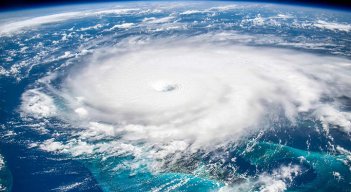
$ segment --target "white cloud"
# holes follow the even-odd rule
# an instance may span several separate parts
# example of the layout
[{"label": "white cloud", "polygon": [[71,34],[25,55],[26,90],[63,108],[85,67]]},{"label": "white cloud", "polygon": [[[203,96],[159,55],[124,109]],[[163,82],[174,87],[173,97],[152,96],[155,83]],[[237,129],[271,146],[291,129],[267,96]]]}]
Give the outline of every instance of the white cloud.
[{"label": "white cloud", "polygon": [[82,187],[82,185],[86,184],[85,183],[84,181],[82,182],[76,182],[71,184],[59,186],[59,187],[52,189],[52,191],[54,191],[65,192],[74,190],[74,189]]},{"label": "white cloud", "polygon": [[260,16],[262,15],[258,14],[253,20],[252,18],[252,22],[254,26],[264,25],[265,19]]},{"label": "white cloud", "polygon": [[57,152],[62,150],[66,147],[61,143],[56,141],[53,140],[55,139],[49,139],[45,141],[41,144],[39,146],[40,149],[51,152]]},{"label": "white cloud", "polygon": [[139,12],[141,10],[138,8],[120,8],[116,9],[112,9],[97,11],[93,13],[96,14],[122,14],[120,15],[135,13],[135,12]]},{"label": "white cloud", "polygon": [[79,117],[83,118],[87,116],[88,115],[88,111],[84,108],[82,107],[78,107],[80,108],[75,109],[75,111],[79,116]]},{"label": "white cloud", "polygon": [[315,24],[314,22],[314,26],[322,29],[326,29],[335,31],[339,31],[350,32],[351,30],[351,25],[349,24],[345,24],[333,22],[329,22],[321,20],[318,20]]},{"label": "white cloud", "polygon": [[168,17],[163,17],[159,18],[151,17],[144,18],[143,21],[145,23],[157,24],[170,22],[176,18],[172,16],[166,16]]},{"label": "white cloud", "polygon": [[287,14],[278,14],[275,16],[269,17],[271,18],[284,19],[285,20],[286,19],[290,19],[295,18],[291,15]]},{"label": "white cloud", "polygon": [[82,15],[82,12],[65,12],[67,13],[62,13],[44,16],[37,17],[10,22],[3,24],[0,25],[0,34],[7,34],[20,31],[24,29],[36,27],[45,24],[53,23],[75,18]]},{"label": "white cloud", "polygon": [[121,29],[128,29],[134,26],[134,23],[122,23],[124,24],[119,24],[115,25],[108,30]]},{"label": "white cloud", "polygon": [[[252,42],[259,39],[265,42],[275,40],[271,37],[260,38],[235,34],[231,32],[194,36],[186,40],[174,36],[170,39],[158,40],[138,36],[124,39],[114,48],[110,47],[92,52],[84,49],[80,54],[92,53],[89,62],[80,69],[71,71],[70,77],[65,81],[61,90],[57,90],[64,100],[60,105],[66,105],[64,110],[55,106],[54,98],[37,89],[30,89],[22,95],[21,111],[23,115],[37,118],[57,116],[74,125],[82,128],[72,133],[76,139],[61,141],[50,139],[37,146],[44,151],[68,153],[74,156],[92,155],[103,153],[114,155],[129,154],[162,161],[170,155],[187,152],[193,152],[200,148],[208,150],[236,140],[255,131],[260,131],[262,122],[272,122],[271,116],[283,115],[293,123],[301,112],[311,112],[311,117],[322,122],[327,131],[330,125],[335,125],[343,131],[351,132],[350,114],[339,109],[337,105],[322,102],[323,97],[334,98],[341,96],[351,97],[350,60],[309,54],[293,51],[233,45],[227,45],[227,41]],[[263,173],[254,184],[260,186],[260,191],[284,191],[295,175],[300,173],[299,167],[281,167],[272,173]],[[174,16],[145,18],[141,24],[127,23],[115,25],[110,29],[128,29],[136,25],[164,30],[180,28]],[[25,29],[43,24],[62,21],[71,17],[62,17],[58,14],[51,17],[35,18],[14,24],[8,32]],[[93,14],[130,14],[140,10],[130,9],[117,9],[97,12]],[[351,30],[346,26],[320,22],[316,27],[345,31]],[[256,25],[266,25],[272,18],[263,18],[258,15],[249,21]],[[69,51],[65,51],[60,58],[69,58],[75,56]],[[207,11],[188,10],[180,14],[193,14]],[[235,7],[212,8],[211,11],[231,9]],[[100,24],[80,30],[99,29]],[[279,15],[275,18],[288,19],[287,15]],[[9,73],[0,66],[0,74]],[[31,26],[33,20],[38,20],[37,24]],[[118,136],[118,141],[108,140]],[[174,155],[172,160],[176,160],[180,156]],[[14,72],[21,68],[13,67]],[[68,36],[64,34],[63,41]],[[318,44],[311,44],[310,48]]]},{"label": "white cloud", "polygon": [[[101,15],[112,14],[129,14],[141,11],[140,9],[128,8],[122,8],[120,9],[95,10],[88,11],[84,11],[68,12],[60,13],[49,15],[30,18],[21,18],[15,21],[10,21],[0,25],[0,35],[9,35],[20,32],[26,29],[32,29],[41,25],[55,23],[84,17]],[[98,25],[86,28],[82,28],[83,31],[91,29],[97,29],[102,27],[101,24],[96,24]]]},{"label": "white cloud", "polygon": [[226,5],[215,7],[213,7],[207,10],[214,11],[226,11],[238,8],[240,6],[232,4],[230,5]]},{"label": "white cloud", "polygon": [[[141,45],[128,41],[120,47],[126,47],[125,54],[115,54],[115,50],[111,49],[102,51],[105,55],[108,51],[110,56],[107,60],[92,59],[90,65],[75,73],[65,82],[67,86],[62,94],[69,94],[72,98],[81,97],[85,100],[72,105],[72,110],[79,108],[84,108],[85,118],[98,122],[104,122],[113,126],[118,132],[111,131],[111,135],[123,133],[121,139],[130,142],[146,141],[150,143],[160,143],[160,147],[169,145],[171,141],[182,141],[193,148],[213,146],[217,143],[234,140],[258,128],[262,120],[273,114],[285,116],[294,123],[298,114],[302,112],[314,112],[315,118],[319,121],[321,116],[331,124],[341,125],[341,130],[348,132],[349,123],[346,119],[334,118],[328,113],[320,113],[325,105],[321,105],[321,98],[326,96],[336,97],[335,93],[349,95],[343,88],[351,86],[347,72],[351,61],[329,57],[323,57],[292,51],[272,49],[263,50],[253,47],[225,45],[215,45],[206,41],[216,41],[223,36],[207,36],[205,37],[194,37],[189,40],[180,40],[176,43],[150,41]],[[325,104],[334,110],[337,115],[343,114],[331,103]],[[329,86],[334,80],[338,79],[338,86]],[[95,57],[99,58],[99,51],[95,51]]]},{"label": "white cloud", "polygon": [[3,169],[4,165],[5,167],[5,162],[3,157],[4,156],[0,155],[0,170]]},{"label": "white cloud", "polygon": [[179,14],[182,15],[188,15],[200,13],[205,13],[209,11],[202,10],[204,11],[200,10],[188,10],[186,11],[185,11]]},{"label": "white cloud", "polygon": [[300,174],[301,174],[301,170],[299,166],[295,165],[292,165],[288,166],[283,166],[278,169],[274,170],[272,174],[269,174],[265,173],[260,175],[259,178],[258,182],[260,186],[260,192],[281,192],[285,191],[294,178]]},{"label": "white cloud", "polygon": [[69,51],[65,51],[63,55],[59,56],[58,59],[64,59],[69,58],[74,56],[74,54],[73,54]]},{"label": "white cloud", "polygon": [[244,191],[248,191],[271,192],[284,192],[290,187],[292,183],[295,178],[303,173],[303,169],[302,171],[299,165],[286,165],[275,169],[271,172],[264,172],[257,175],[257,177],[252,177],[247,179],[243,182],[232,185],[225,186],[220,189],[219,192]]},{"label": "white cloud", "polygon": [[25,116],[29,116],[37,118],[48,117],[54,116],[56,114],[57,110],[53,99],[49,96],[43,93],[36,89],[31,89],[27,91],[22,95],[22,101],[20,109],[21,109],[21,115]]},{"label": "white cloud", "polygon": [[80,31],[85,31],[94,29],[95,30],[96,30],[103,27],[103,25],[101,24],[96,24],[96,25],[88,27],[82,28],[80,28]]},{"label": "white cloud", "polygon": [[333,125],[338,126],[344,131],[350,133],[351,131],[351,113],[347,112],[343,112],[336,109],[331,106],[322,106],[324,107],[320,107],[316,112],[316,115],[322,123],[325,130],[329,131],[329,125]]}]

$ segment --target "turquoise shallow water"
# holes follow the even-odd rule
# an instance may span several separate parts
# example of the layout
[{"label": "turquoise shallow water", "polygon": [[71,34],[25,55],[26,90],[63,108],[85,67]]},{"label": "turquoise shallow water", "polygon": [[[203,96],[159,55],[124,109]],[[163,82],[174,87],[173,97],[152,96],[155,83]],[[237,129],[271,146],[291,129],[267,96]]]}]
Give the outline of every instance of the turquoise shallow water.
[{"label": "turquoise shallow water", "polygon": [[[0,32],[0,148],[5,163],[0,170],[0,184],[5,191],[224,191],[264,191],[269,189],[277,191],[349,191],[351,187],[350,159],[351,155],[350,126],[351,97],[349,90],[351,48],[349,39],[351,32],[350,13],[324,9],[265,4],[213,2],[163,3],[135,3],[81,5],[68,7],[46,8],[15,13],[0,13],[1,25],[11,21],[18,21],[18,15],[24,14],[24,23],[12,23],[16,28],[8,34]],[[274,68],[278,66],[269,64],[280,61],[300,64],[295,58],[304,53],[307,62],[315,57],[322,57],[327,62],[314,63],[317,67],[304,66],[293,72],[289,67],[279,72],[289,72],[263,89],[253,86],[264,98],[260,103],[266,113],[261,123],[253,128],[242,129],[246,134],[238,139],[235,134],[218,141],[222,133],[231,134],[230,124],[216,131],[205,134],[193,124],[183,129],[184,133],[168,141],[164,139],[147,140],[154,135],[146,131],[136,135],[128,135],[133,127],[119,132],[124,122],[115,122],[115,118],[105,118],[105,114],[113,114],[115,109],[99,107],[99,99],[94,103],[82,100],[67,89],[68,79],[73,79],[81,74],[94,61],[98,60],[98,67],[111,57],[118,64],[118,56],[131,55],[130,60],[137,59],[144,47],[151,47],[153,52],[161,44],[166,51],[174,51],[173,47],[190,45],[193,52],[199,49],[205,53],[199,65],[210,66],[206,61],[211,60],[213,51],[223,55],[232,45],[245,47],[239,56],[247,60],[257,57],[262,58],[257,50],[270,50],[278,60],[263,62],[260,70],[233,70],[225,66],[218,72],[216,68],[204,70],[211,79],[215,71],[222,83],[208,83],[206,78],[196,85],[210,91],[229,86],[221,75],[227,75],[226,71],[233,72],[231,81],[249,85],[264,85],[267,77],[275,77]],[[198,120],[204,114],[216,114],[215,121],[227,115],[204,110],[212,107],[227,108],[216,103],[240,100],[241,90],[234,89],[239,99],[235,100],[229,97],[230,91],[209,97],[194,85],[187,96],[197,95],[193,90],[201,92],[195,103],[189,101],[192,113],[182,108],[181,112],[194,118],[180,116],[171,121],[182,120],[179,126]],[[330,113],[324,114],[315,108],[292,115],[287,111],[302,105],[295,98],[308,98],[317,86],[322,92],[312,105],[328,107]],[[149,130],[163,123],[163,119],[148,127],[147,115],[141,112],[135,115],[129,111],[123,116],[141,117],[140,129]],[[79,12],[68,18],[59,16],[35,20],[38,25],[33,26],[26,19],[39,16],[63,12]],[[303,83],[299,75],[313,82],[298,94],[285,96],[284,91],[297,90]],[[148,94],[143,93],[133,99],[149,108],[135,108],[146,111],[153,107],[148,100],[139,99]],[[290,87],[274,87],[281,82],[289,81],[289,76],[297,83]],[[175,83],[162,83],[176,87],[168,92],[182,90],[182,86]],[[205,141],[206,147],[195,147],[194,139]],[[193,57],[187,55],[177,59],[190,58],[185,66],[198,67],[192,65]],[[82,118],[85,113],[83,107],[94,108],[86,119]],[[212,104],[198,109],[196,104],[206,100]],[[109,71],[120,72],[111,67],[101,78],[107,77],[114,80],[114,75],[108,77]],[[246,76],[261,77],[262,82],[253,78],[248,84]],[[286,56],[285,52],[274,53],[276,49],[293,51]],[[180,70],[186,75],[179,76],[188,81],[189,72]],[[223,118],[228,121],[239,117],[243,110],[231,118]],[[122,86],[121,93],[133,86]],[[119,80],[129,80],[130,73]],[[195,130],[202,137],[186,131]],[[92,76],[82,80],[88,82],[96,76]],[[159,55],[153,55],[163,61],[168,61]],[[113,92],[112,88],[107,86],[106,93]],[[219,49],[209,51],[207,45]],[[232,77],[241,75],[245,81]],[[274,105],[274,101],[282,99],[281,103]],[[255,103],[250,101],[247,106],[253,107]],[[257,113],[253,111],[247,116],[252,117]],[[246,102],[247,95],[238,105]],[[151,117],[156,119],[167,113]],[[153,74],[146,67],[142,70]],[[254,56],[244,57],[248,52]],[[241,62],[233,58],[234,64]],[[150,58],[142,58],[146,63]],[[266,94],[267,89],[274,94]],[[257,65],[249,62],[245,65]],[[164,56],[173,58],[172,54]],[[252,108],[258,111],[262,108]],[[144,77],[140,71],[139,76]]]},{"label": "turquoise shallow water", "polygon": [[[99,160],[84,162],[97,180],[104,191],[156,190],[163,191],[175,189],[182,191],[195,191],[199,190],[210,191],[215,191],[224,187],[228,181],[229,176],[233,178],[230,185],[233,187],[241,186],[243,181],[250,184],[250,190],[259,190],[261,186],[251,180],[266,172],[272,172],[279,167],[289,165],[296,165],[300,167],[302,171],[296,175],[289,185],[289,191],[325,191],[334,190],[343,191],[349,187],[350,174],[348,169],[349,165],[345,164],[347,157],[344,155],[334,155],[317,152],[310,152],[278,144],[263,142],[259,142],[249,152],[240,147],[234,150],[232,157],[242,158],[233,163],[240,169],[233,173],[225,163],[220,166],[216,167],[217,171],[209,170],[208,162],[204,162],[197,167],[187,170],[188,173],[173,172],[156,173],[152,174],[144,168],[140,168],[130,171],[106,172],[101,172],[101,170],[111,170],[121,164],[121,159],[115,158],[111,158],[103,161]],[[254,178],[248,179],[243,179],[244,175],[250,175]],[[237,189],[246,189],[243,185]],[[338,177],[335,173],[342,175],[342,178]],[[170,169],[176,170],[179,169],[175,167]],[[225,155],[221,158],[227,158]]]},{"label": "turquoise shallow water", "polygon": [[[307,168],[306,172],[300,176],[298,176],[303,178],[297,178],[301,183],[296,182],[297,186],[295,189],[291,189],[291,191],[309,191],[314,190],[319,191],[338,190],[342,190],[349,185],[350,176],[347,163],[345,165],[346,156],[342,155],[336,156],[328,154],[315,152],[309,152],[285,146],[269,143],[259,143],[252,152],[247,155],[251,162],[256,165],[266,167],[271,167],[280,162],[291,162],[298,161],[302,164]],[[345,177],[342,179],[338,179],[332,172],[338,172]],[[297,187],[299,183],[304,187]],[[313,181],[311,182],[305,182],[307,181]]]}]

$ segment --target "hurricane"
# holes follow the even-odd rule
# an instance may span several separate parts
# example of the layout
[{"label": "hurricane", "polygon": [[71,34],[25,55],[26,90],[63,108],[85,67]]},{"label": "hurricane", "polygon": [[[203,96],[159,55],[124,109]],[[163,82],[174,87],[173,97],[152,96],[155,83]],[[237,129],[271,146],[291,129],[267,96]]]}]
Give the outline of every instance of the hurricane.
[{"label": "hurricane", "polygon": [[[19,185],[40,179],[49,180],[45,190],[66,191],[256,191],[268,192],[291,191],[349,191],[351,178],[351,145],[350,141],[351,123],[351,68],[349,36],[351,32],[350,13],[313,8],[303,8],[304,14],[300,14],[301,7],[271,4],[214,2],[182,2],[154,3],[129,2],[125,3],[86,5],[82,7],[73,6],[54,9],[46,15],[27,13],[28,19],[4,19],[0,29],[1,54],[0,79],[1,95],[1,123],[0,190],[24,191]],[[26,165],[32,162],[40,162],[37,167]],[[18,179],[26,175],[33,175],[27,180]],[[32,189],[41,189],[34,185]],[[21,162],[25,165],[16,167]]]}]

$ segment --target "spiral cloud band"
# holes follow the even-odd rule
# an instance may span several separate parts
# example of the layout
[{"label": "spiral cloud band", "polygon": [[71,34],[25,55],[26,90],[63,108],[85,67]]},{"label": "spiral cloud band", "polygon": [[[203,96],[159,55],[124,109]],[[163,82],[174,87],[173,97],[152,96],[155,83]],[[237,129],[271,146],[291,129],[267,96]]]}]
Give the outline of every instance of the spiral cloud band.
[{"label": "spiral cloud band", "polygon": [[[12,13],[5,13],[0,34],[4,52],[0,57],[4,64],[0,66],[2,85],[1,101],[6,104],[0,112],[3,116],[0,126],[2,142],[11,148],[4,150],[5,171],[9,159],[9,170],[20,173],[14,179],[25,177],[25,184],[45,177],[50,185],[52,178],[57,178],[46,190],[92,190],[99,188],[104,191],[312,191],[342,191],[350,188],[351,142],[351,89],[350,14],[331,10],[256,3],[204,2],[178,2],[135,2],[82,5],[71,7],[35,9],[18,17]],[[33,163],[38,165],[32,169],[16,171]],[[43,187],[39,183],[32,186]]]},{"label": "spiral cloud band", "polygon": [[165,144],[175,141],[181,141],[192,147],[207,147],[209,143],[222,143],[235,140],[248,133],[268,127],[275,122],[278,116],[283,116],[293,124],[301,113],[307,113],[310,118],[321,121],[326,129],[331,125],[335,125],[348,133],[350,129],[350,113],[339,111],[336,99],[343,96],[350,97],[351,80],[349,74],[351,64],[349,60],[304,53],[292,50],[264,49],[257,47],[227,45],[218,43],[199,43],[192,40],[181,40],[176,43],[168,42],[159,42],[155,40],[151,43],[119,49],[107,49],[95,52],[89,64],[73,71],[65,81],[65,86],[62,92],[70,97],[70,107],[80,122],[99,122],[102,126],[109,127],[108,135],[118,136],[127,141],[150,142],[150,144]]}]

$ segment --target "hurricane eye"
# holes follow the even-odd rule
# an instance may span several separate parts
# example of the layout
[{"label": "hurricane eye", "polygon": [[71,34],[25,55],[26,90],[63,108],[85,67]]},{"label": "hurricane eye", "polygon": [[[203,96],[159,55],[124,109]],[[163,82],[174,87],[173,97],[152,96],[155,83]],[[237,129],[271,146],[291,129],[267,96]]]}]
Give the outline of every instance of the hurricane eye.
[{"label": "hurricane eye", "polygon": [[178,87],[179,86],[175,83],[170,82],[166,81],[158,81],[151,83],[151,88],[156,91],[161,92],[170,92],[175,91]]}]

